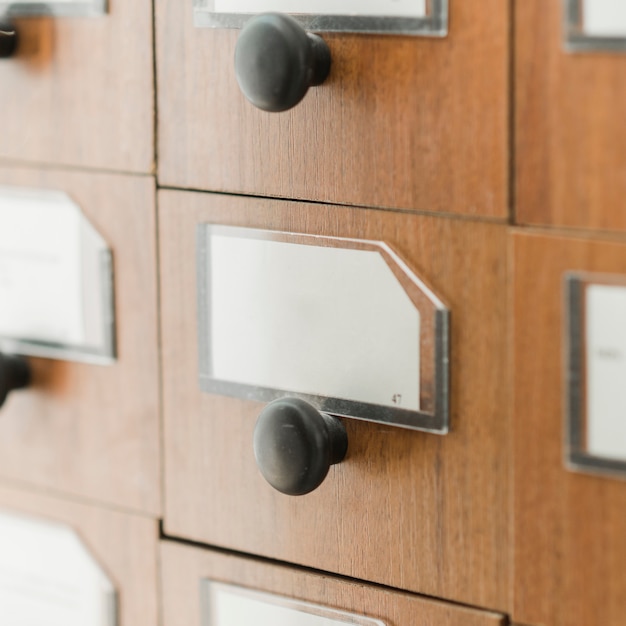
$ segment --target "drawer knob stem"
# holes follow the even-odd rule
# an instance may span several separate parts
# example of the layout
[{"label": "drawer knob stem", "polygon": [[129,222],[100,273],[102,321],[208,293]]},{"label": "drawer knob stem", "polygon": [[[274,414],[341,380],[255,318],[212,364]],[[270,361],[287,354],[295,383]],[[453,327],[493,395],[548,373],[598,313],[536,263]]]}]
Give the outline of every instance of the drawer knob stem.
[{"label": "drawer knob stem", "polygon": [[346,431],[341,421],[337,418],[319,411],[309,403],[299,398],[288,397],[271,402],[259,415],[254,434],[254,452],[258,467],[269,484],[279,491],[288,495],[304,495],[316,489],[324,480],[331,465],[341,462],[346,455],[348,444]]},{"label": "drawer knob stem", "polygon": [[26,387],[30,384],[31,378],[31,371],[28,361],[22,357],[0,353],[0,408],[4,403],[8,394],[13,390]]},{"label": "drawer knob stem", "polygon": [[237,41],[235,53],[235,68],[237,80],[243,93],[252,104],[265,111],[278,112],[290,109],[301,101],[310,87],[322,84],[329,74],[331,61],[330,51],[325,41],[317,35],[305,31],[295,19],[287,15],[272,13],[266,13],[251,19],[242,30]]},{"label": "drawer knob stem", "polygon": [[17,32],[13,24],[4,20],[0,20],[0,58],[9,58],[14,54],[17,47],[18,37]]}]

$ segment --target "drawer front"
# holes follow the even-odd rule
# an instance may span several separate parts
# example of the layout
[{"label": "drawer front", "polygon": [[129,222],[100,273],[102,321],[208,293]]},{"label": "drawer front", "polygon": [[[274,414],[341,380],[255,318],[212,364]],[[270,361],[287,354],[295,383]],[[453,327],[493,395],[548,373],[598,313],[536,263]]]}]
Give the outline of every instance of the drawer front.
[{"label": "drawer front", "polygon": [[[622,52],[572,52],[566,50],[564,39],[564,13],[567,5],[574,6],[578,2],[546,2],[542,0],[530,0],[515,3],[516,17],[516,190],[518,223],[552,225],[607,230],[626,230],[626,213],[624,209],[624,197],[626,193],[626,121],[622,112],[626,103],[626,85],[623,79],[626,68],[626,55]],[[619,4],[597,3],[598,7],[620,11]]]},{"label": "drawer front", "polygon": [[156,266],[155,181],[150,177],[0,168],[0,185],[22,188],[63,190],[77,204],[111,249],[113,264],[117,359],[112,363],[103,365],[74,362],[58,359],[30,358],[34,378],[30,387],[10,394],[0,413],[0,476],[138,511],[156,513],[160,511]]},{"label": "drawer front", "polygon": [[606,276],[626,274],[626,242],[514,231],[511,239],[514,270],[513,286],[514,352],[514,452],[515,464],[514,497],[515,543],[514,618],[523,623],[559,626],[589,624],[622,625],[626,608],[626,580],[623,565],[626,554],[623,522],[626,511],[626,483],[614,477],[567,469],[565,465],[568,456],[565,439],[568,432],[566,399],[570,394],[565,375],[564,357],[571,347],[564,326],[570,314],[564,303],[564,272],[592,272],[596,280],[606,280]]},{"label": "drawer front", "polygon": [[88,17],[30,17],[15,19],[19,42],[15,56],[0,61],[0,78],[5,96],[2,103],[3,139],[0,143],[0,159],[86,167],[129,172],[152,173],[154,169],[154,98],[152,18],[151,3],[147,0],[109,0],[106,14]]},{"label": "drawer front", "polygon": [[[17,516],[27,523],[34,523],[41,527],[37,545],[42,558],[38,565],[49,570],[52,564],[44,560],[45,547],[59,539],[54,528],[73,530],[95,566],[99,567],[105,576],[113,585],[116,594],[117,626],[155,626],[158,622],[158,608],[157,587],[158,525],[155,520],[60,499],[12,487],[6,484],[0,484],[0,515]],[[82,565],[73,552],[58,568],[48,586],[42,575],[27,580],[23,573],[29,570],[20,568],[21,577],[4,578],[0,583],[0,613],[5,623],[14,623],[12,618],[6,621],[6,591],[31,588],[33,606],[40,602],[44,611],[47,604],[51,608],[50,619],[62,612],[75,614],[79,606],[85,607],[93,599],[76,596],[77,582],[75,577],[73,586],[69,586],[67,577],[74,576],[71,569]],[[7,569],[6,555],[3,555],[3,574],[11,574]],[[83,580],[87,577],[83,568]],[[53,583],[58,574],[57,585]],[[96,623],[111,623],[105,620]],[[35,608],[29,605],[29,612]]]},{"label": "drawer front", "polygon": [[267,114],[247,102],[237,86],[233,62],[238,30],[194,27],[192,0],[160,0],[156,3],[159,127],[159,180],[166,186],[244,193],[380,207],[392,207],[503,218],[507,217],[507,139],[508,5],[498,0],[451,2],[449,32],[446,38],[322,33],[333,55],[330,76],[323,85],[310,89],[303,101],[288,112]]},{"label": "drawer front", "polygon": [[[254,595],[263,603],[266,599],[270,602],[296,600],[298,605],[309,603],[320,609],[329,609],[377,620],[388,626],[412,626],[418,624],[432,624],[438,626],[503,626],[507,622],[502,615],[449,604],[412,595],[369,586],[365,584],[344,581],[324,575],[306,573],[298,569],[272,565],[164,541],[161,545],[161,550],[164,626],[173,626],[184,623],[190,626],[220,626],[219,620],[206,620],[207,606],[201,602],[201,595],[198,591],[206,581],[218,581],[223,584],[272,595],[268,598]],[[360,623],[344,617],[341,623]],[[302,623],[316,623],[311,620]]]},{"label": "drawer front", "polygon": [[[481,606],[506,609],[508,586],[508,421],[506,417],[505,330],[506,226],[407,214],[279,201],[162,190],[159,194],[164,413],[166,532],[174,535]],[[451,312],[451,433],[443,436],[353,420],[344,420],[348,435],[348,458],[333,467],[322,486],[306,496],[292,497],[278,493],[264,481],[255,463],[252,444],[255,421],[264,404],[203,393],[199,387],[196,274],[196,230],[199,223],[225,224],[282,231],[385,241],[444,299]]]}]

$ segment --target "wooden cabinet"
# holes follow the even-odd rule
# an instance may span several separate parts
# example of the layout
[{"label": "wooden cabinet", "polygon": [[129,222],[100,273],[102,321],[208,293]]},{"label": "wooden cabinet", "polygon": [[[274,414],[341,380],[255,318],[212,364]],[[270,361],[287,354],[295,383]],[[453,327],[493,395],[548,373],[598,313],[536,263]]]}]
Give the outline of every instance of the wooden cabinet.
[{"label": "wooden cabinet", "polygon": [[500,614],[446,603],[417,596],[301,570],[228,555],[165,541],[161,543],[161,550],[164,626],[175,626],[183,623],[192,626],[204,624],[202,616],[207,607],[201,603],[199,588],[201,581],[212,580],[246,589],[268,593],[379,620],[390,626],[410,626],[417,624],[440,626],[504,626],[506,619]]},{"label": "wooden cabinet", "polygon": [[606,230],[626,231],[626,212],[623,205],[626,192],[626,118],[622,113],[626,104],[626,85],[623,78],[626,67],[626,54],[593,51],[570,53],[565,50],[563,31],[565,2],[538,0],[526,0],[515,3],[516,44],[515,107],[516,219],[518,223],[551,225]]},{"label": "wooden cabinet", "polygon": [[386,35],[323,34],[332,51],[331,75],[322,86],[311,89],[303,101],[292,110],[281,114],[260,112],[244,99],[238,88],[233,67],[234,49],[239,30],[195,28],[191,1],[159,0],[156,4],[159,164],[159,182],[166,186],[434,212],[460,214],[505,219],[508,215],[508,4],[497,0],[467,0],[451,3],[449,35],[443,39]]},{"label": "wooden cabinet", "polygon": [[[330,77],[293,109],[280,114],[257,111],[238,90],[233,64],[238,29],[194,27],[193,0],[112,0],[104,16],[87,18],[24,18],[16,20],[21,40],[17,56],[1,61],[3,136],[0,146],[0,185],[67,192],[109,244],[113,252],[117,361],[107,366],[32,357],[33,386],[10,395],[0,415],[0,508],[70,524],[90,546],[121,590],[120,626],[202,625],[199,581],[210,580],[368,616],[391,626],[502,626],[510,620],[530,626],[622,626],[626,609],[625,482],[567,469],[564,458],[564,335],[563,274],[568,270],[626,274],[626,115],[626,54],[565,51],[562,1],[449,0],[449,34],[443,38],[321,32],[333,55]],[[197,234],[200,223],[385,242],[450,310],[450,433],[439,435],[342,417],[349,443],[347,456],[312,494],[286,497],[266,484],[253,458],[253,430],[264,403],[207,393],[200,388]],[[157,595],[162,595],[163,619],[157,613]],[[163,564],[158,588],[157,552]]]},{"label": "wooden cabinet", "polygon": [[3,89],[2,106],[3,131],[0,146],[0,159],[143,173],[152,173],[154,169],[154,83],[153,78],[152,5],[149,0],[110,0],[106,14],[100,16],[23,18],[15,21],[20,43],[14,57],[0,61],[0,81]]},{"label": "wooden cabinet", "polygon": [[626,610],[626,577],[623,566],[626,555],[626,542],[624,538],[624,517],[626,513],[626,485],[622,480],[570,471],[565,466],[564,399],[566,395],[563,358],[565,353],[564,337],[565,309],[563,291],[563,276],[566,270],[626,274],[626,240],[578,238],[548,232],[519,230],[512,233],[514,348],[514,479],[515,561],[513,618],[523,623],[557,626],[605,625],[610,626],[622,624]]},{"label": "wooden cabinet", "polygon": [[[58,499],[4,482],[0,484],[0,512],[25,516],[43,522],[54,522],[66,525],[76,532],[89,552],[113,583],[116,589],[118,606],[117,625],[122,626],[155,626],[158,622],[157,578],[158,526],[155,520],[67,500]],[[77,600],[71,596],[77,592],[73,588],[45,588],[45,581],[33,580],[29,581],[44,596],[37,599],[44,602]],[[7,620],[6,606],[0,604],[0,615]],[[12,580],[19,590],[20,581]]]},{"label": "wooden cabinet", "polygon": [[[165,464],[165,530],[167,534],[278,559],[475,605],[504,610],[508,603],[509,579],[509,423],[507,418],[506,331],[506,227],[502,225],[371,210],[242,197],[161,190],[159,194],[159,211]],[[261,478],[252,453],[253,428],[263,404],[202,393],[199,388],[195,230],[201,222],[385,241],[442,297],[451,311],[451,432],[446,437],[346,419],[349,441],[349,457],[334,468],[320,488],[305,497],[290,497],[277,493]]]},{"label": "wooden cabinet", "polygon": [[112,365],[93,365],[46,359],[31,359],[34,375],[31,388],[10,395],[0,414],[0,476],[55,491],[91,499],[132,510],[155,514],[160,512],[159,467],[160,463],[157,332],[155,186],[153,178],[40,169],[1,168],[0,185],[62,190],[72,198],[111,247],[113,256],[117,352],[117,360]]}]

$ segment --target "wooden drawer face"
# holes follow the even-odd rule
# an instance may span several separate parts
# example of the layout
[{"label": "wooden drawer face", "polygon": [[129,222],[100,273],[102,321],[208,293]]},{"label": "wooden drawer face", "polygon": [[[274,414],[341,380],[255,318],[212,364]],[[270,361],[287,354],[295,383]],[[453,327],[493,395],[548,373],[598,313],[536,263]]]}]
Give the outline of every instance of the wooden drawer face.
[{"label": "wooden drawer face", "polygon": [[150,0],[110,0],[108,13],[94,17],[24,18],[15,20],[20,42],[14,57],[0,61],[0,78],[5,96],[2,103],[3,139],[0,143],[0,158],[5,159],[143,173],[154,173],[154,102],[152,14]]},{"label": "wooden drawer face", "polygon": [[623,480],[568,471],[564,464],[564,400],[566,392],[563,361],[564,314],[563,273],[572,270],[624,275],[626,266],[626,242],[514,232],[511,238],[513,264],[514,374],[514,456],[515,460],[514,503],[515,535],[514,619],[523,623],[562,626],[589,624],[622,625],[626,608],[626,579],[623,566],[626,555],[623,521],[626,510],[626,484]]},{"label": "wooden drawer face", "polygon": [[623,79],[626,68],[626,55],[622,53],[569,53],[564,50],[563,15],[565,3],[530,0],[516,3],[516,181],[517,219],[519,223],[569,226],[582,228],[626,230],[626,212],[623,207],[626,192],[626,121],[622,112],[626,103],[626,85]]},{"label": "wooden drawer face", "polygon": [[[508,597],[508,422],[506,414],[505,321],[506,226],[407,214],[280,201],[162,190],[159,194],[164,411],[166,532],[173,535],[323,569],[427,594],[497,609],[506,608]],[[199,389],[196,278],[196,232],[199,222],[385,241],[444,299],[451,311],[451,433],[441,436],[353,420],[344,420],[349,440],[348,458],[332,468],[324,483],[309,495],[298,497],[283,496],[265,482],[255,464],[252,447],[254,424],[263,404],[204,393]]]},{"label": "wooden drawer face", "polygon": [[[198,592],[201,581],[207,579],[305,602],[379,620],[388,626],[412,626],[420,624],[442,626],[503,626],[507,622],[502,615],[444,603],[411,595],[332,578],[327,575],[306,573],[298,569],[266,564],[165,541],[161,543],[161,551],[164,626],[173,626],[184,623],[190,626],[209,624],[200,618],[204,609]],[[210,626],[221,626],[211,622]]]},{"label": "wooden drawer face", "polygon": [[236,83],[233,62],[238,30],[194,28],[192,0],[160,0],[156,3],[159,128],[159,181],[166,186],[234,192],[379,207],[391,207],[503,218],[507,216],[507,140],[508,4],[497,0],[467,0],[450,3],[450,29],[447,38],[324,34],[333,58],[330,76],[321,87],[312,88],[301,103],[286,113],[268,113],[255,109],[242,95]]},{"label": "wooden drawer face", "polygon": [[[76,532],[89,552],[116,588],[118,610],[116,623],[120,626],[155,626],[158,622],[157,578],[158,524],[155,520],[50,497],[39,493],[32,493],[4,484],[0,484],[0,512],[29,517],[32,521],[58,523],[66,525]],[[42,602],[53,604],[56,596],[68,600],[61,594],[75,591],[62,587],[48,590],[51,598],[41,597]],[[40,580],[28,581],[40,594],[45,591]]]},{"label": "wooden drawer face", "polygon": [[117,360],[111,365],[93,365],[61,360],[31,359],[34,379],[31,388],[11,393],[0,413],[0,476],[143,512],[156,513],[160,511],[157,322],[156,272],[155,185],[151,177],[79,173],[50,170],[0,169],[0,185],[63,190],[77,203],[111,248],[113,257],[117,350]]}]

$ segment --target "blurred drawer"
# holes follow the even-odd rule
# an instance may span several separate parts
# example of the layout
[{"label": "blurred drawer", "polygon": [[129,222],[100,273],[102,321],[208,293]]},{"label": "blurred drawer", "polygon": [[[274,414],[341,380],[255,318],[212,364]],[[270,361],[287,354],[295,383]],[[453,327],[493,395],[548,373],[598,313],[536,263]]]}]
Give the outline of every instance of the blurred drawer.
[{"label": "blurred drawer", "polygon": [[[506,619],[502,615],[446,603],[348,581],[242,558],[227,556],[215,552],[164,541],[161,546],[162,579],[164,615],[164,626],[176,626],[183,623],[192,626],[220,626],[235,623],[233,617],[247,615],[249,624],[253,615],[256,623],[281,623],[262,619],[273,610],[267,607],[285,602],[288,611],[292,606],[304,613],[301,623],[318,623],[312,615],[318,615],[319,624],[361,624],[360,618],[366,618],[366,624],[376,623],[391,626],[412,626],[418,624],[431,624],[435,626],[504,626]],[[220,581],[216,594],[224,593],[224,601],[215,594],[213,605],[208,601],[210,581]],[[226,603],[238,603],[234,611]],[[342,613],[333,618],[339,622],[332,622],[334,611]],[[292,617],[288,623],[299,623]]]},{"label": "blurred drawer", "polygon": [[0,186],[62,190],[75,201],[112,250],[113,263],[117,358],[112,364],[100,365],[32,357],[33,381],[30,388],[11,394],[0,411],[0,476],[138,511],[156,514],[160,511],[159,460],[159,426],[155,225],[155,183],[152,177],[81,173],[53,170],[0,169]]},{"label": "blurred drawer", "polygon": [[[626,579],[623,566],[626,555],[624,520],[626,513],[626,483],[599,467],[571,469],[570,446],[574,447],[568,411],[585,405],[586,374],[569,374],[568,355],[573,348],[566,327],[572,315],[564,297],[565,272],[573,272],[599,284],[619,280],[623,286],[626,280],[626,242],[597,238],[581,238],[538,231],[532,232],[512,231],[511,242],[513,264],[514,374],[514,442],[515,562],[513,618],[521,623],[572,626],[599,624],[617,626],[623,623],[626,610]],[[607,405],[617,404],[623,393],[613,388],[618,400],[610,400],[605,386],[611,378],[606,374],[601,381],[604,397],[604,411],[593,419],[607,419]],[[619,366],[619,354],[615,348],[599,356],[613,368]],[[572,390],[567,380],[583,391],[579,402],[571,400],[569,410],[566,401]],[[614,443],[624,447],[624,438],[614,434]],[[590,337],[588,325],[582,337]],[[623,388],[623,378],[617,386]],[[626,291],[621,289],[623,301]]]},{"label": "blurred drawer", "polygon": [[254,108],[242,95],[236,83],[233,61],[238,30],[194,27],[192,0],[159,0],[156,4],[159,128],[159,181],[166,186],[232,192],[378,207],[389,207],[507,218],[508,142],[508,5],[498,0],[450,2],[449,35],[445,38],[329,33],[322,33],[332,52],[331,74],[322,86],[311,89],[301,103],[286,113],[266,113]]},{"label": "blurred drawer", "polygon": [[[35,535],[33,545],[24,547],[28,565],[23,564],[14,571],[8,568],[7,555],[3,553],[2,564],[3,577],[0,581],[0,617],[5,624],[23,623],[39,604],[43,615],[48,608],[46,623],[63,623],[53,620],[62,614],[74,616],[85,609],[94,598],[78,594],[78,589],[87,579],[83,558],[77,558],[77,547],[69,538],[58,532],[74,531],[87,556],[94,567],[99,569],[114,588],[117,621],[113,622],[119,626],[155,626],[158,622],[158,606],[157,589],[158,525],[155,520],[60,499],[12,487],[5,483],[0,486],[0,523],[7,514],[20,525],[27,524],[27,531]],[[17,592],[19,603],[28,602],[28,615],[10,613],[7,591]],[[63,562],[50,562],[50,555],[59,552],[58,540],[63,545],[74,550],[63,555]],[[29,571],[34,549],[39,550],[38,568],[43,568],[44,573]],[[74,567],[82,574],[82,583],[75,578]],[[113,623],[102,618],[97,622],[92,618],[88,623]],[[22,531],[21,536],[29,536]],[[73,577],[74,585],[69,584]]]},{"label": "blurred drawer", "polygon": [[[508,435],[505,344],[506,226],[382,211],[164,190],[159,192],[165,465],[165,528],[168,534],[335,572],[435,596],[498,609],[506,608],[508,595]],[[332,468],[324,484],[309,495],[294,498],[278,493],[265,482],[255,464],[252,445],[254,422],[264,404],[201,392],[199,387],[196,252],[196,230],[201,222],[379,241],[389,244],[447,303],[451,312],[451,433],[441,436],[355,420],[344,420],[349,440],[348,458]],[[333,369],[333,354],[328,355],[328,367]]]},{"label": "blurred drawer", "polygon": [[[542,0],[528,0],[515,4],[516,42],[516,64],[515,147],[517,220],[521,224],[549,225],[606,230],[626,230],[626,212],[623,207],[626,190],[626,120],[622,112],[626,104],[626,85],[623,79],[626,68],[626,56],[623,51],[611,52],[592,46],[585,51],[567,51],[564,39],[565,12],[583,4],[577,0],[565,2],[546,2]],[[584,0],[587,4],[613,12],[622,10],[620,4]]]},{"label": "blurred drawer", "polygon": [[152,174],[154,167],[154,106],[152,4],[146,0],[109,0],[106,14],[88,17],[34,17],[15,19],[19,42],[15,56],[0,61],[0,81],[3,86],[2,113],[4,138],[0,144],[0,158],[4,159]]}]

